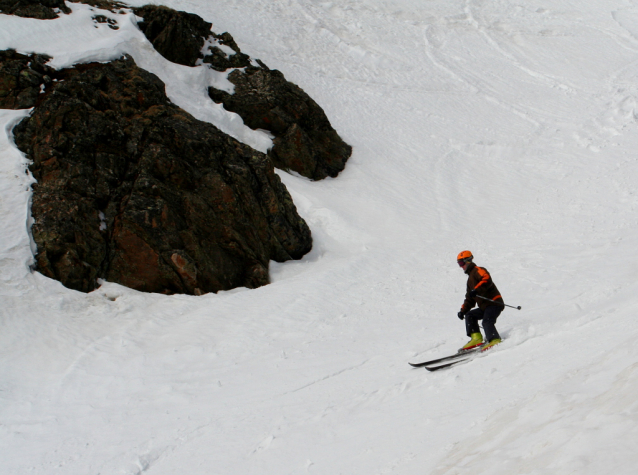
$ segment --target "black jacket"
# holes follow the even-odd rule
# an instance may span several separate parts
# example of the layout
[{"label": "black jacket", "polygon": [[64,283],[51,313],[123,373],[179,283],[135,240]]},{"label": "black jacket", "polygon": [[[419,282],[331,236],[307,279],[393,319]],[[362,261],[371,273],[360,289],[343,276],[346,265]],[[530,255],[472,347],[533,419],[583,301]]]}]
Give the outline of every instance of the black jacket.
[{"label": "black jacket", "polygon": [[[465,272],[468,276],[467,286],[465,300],[460,310],[465,314],[476,305],[483,310],[491,305],[495,305],[504,306],[503,300],[488,271],[484,268],[476,266],[472,261],[466,267]],[[477,290],[477,296],[473,298],[469,296],[470,290]],[[481,296],[497,302],[495,303],[477,297]]]}]

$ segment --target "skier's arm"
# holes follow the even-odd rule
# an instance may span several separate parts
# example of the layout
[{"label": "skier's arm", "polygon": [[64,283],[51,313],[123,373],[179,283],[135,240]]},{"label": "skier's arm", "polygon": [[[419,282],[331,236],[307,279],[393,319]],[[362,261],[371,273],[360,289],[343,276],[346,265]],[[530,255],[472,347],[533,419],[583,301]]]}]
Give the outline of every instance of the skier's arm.
[{"label": "skier's arm", "polygon": [[476,269],[481,279],[480,280],[472,290],[476,291],[477,294],[481,287],[487,288],[490,285],[488,285],[491,281],[491,277],[489,273],[486,269],[480,267],[476,267]]},{"label": "skier's arm", "polygon": [[476,303],[474,299],[470,297],[469,293],[469,289],[466,293],[464,302],[461,307],[461,311],[464,315],[468,312],[474,307]]}]

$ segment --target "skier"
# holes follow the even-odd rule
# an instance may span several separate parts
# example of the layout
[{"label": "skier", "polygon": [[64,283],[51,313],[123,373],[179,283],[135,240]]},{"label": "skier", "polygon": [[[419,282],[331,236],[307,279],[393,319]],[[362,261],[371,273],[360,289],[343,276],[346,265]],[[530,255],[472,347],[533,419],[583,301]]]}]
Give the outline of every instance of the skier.
[{"label": "skier", "polygon": [[[504,302],[488,271],[484,268],[480,267],[473,263],[473,254],[466,249],[457,255],[457,263],[468,276],[467,289],[464,302],[457,315],[460,320],[465,319],[467,335],[472,339],[461,349],[466,350],[483,345],[484,341],[478,325],[478,320],[482,320],[487,342],[482,350],[493,347],[502,341],[495,327],[496,320],[504,308]],[[477,304],[478,308],[471,310]]]}]

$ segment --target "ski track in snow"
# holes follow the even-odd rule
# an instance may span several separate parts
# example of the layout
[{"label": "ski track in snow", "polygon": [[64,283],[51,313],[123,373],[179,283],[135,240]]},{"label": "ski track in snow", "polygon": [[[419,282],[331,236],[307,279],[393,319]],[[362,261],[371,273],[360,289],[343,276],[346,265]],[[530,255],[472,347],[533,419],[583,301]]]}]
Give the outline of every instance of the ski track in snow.
[{"label": "ski track in snow", "polygon": [[[230,31],[244,52],[278,69],[317,100],[354,153],[340,177],[317,182],[278,172],[313,233],[314,249],[300,261],[271,265],[272,284],[256,290],[239,289],[200,297],[147,295],[108,282],[90,294],[75,293],[29,269],[33,262],[28,206],[32,182],[25,158],[12,145],[10,130],[29,111],[0,111],[0,213],[4,225],[0,240],[0,439],[5,456],[0,474],[120,473],[128,475],[310,473],[351,474],[630,474],[635,466],[638,360],[633,349],[638,332],[634,254],[637,240],[638,127],[638,7],[625,0],[605,2],[478,0],[219,1],[213,6],[198,0],[167,0],[166,5],[201,15],[217,32]],[[0,15],[0,46],[52,54],[57,68],[79,61],[114,59],[125,52],[164,81],[171,101],[263,151],[271,141],[210,102],[204,90],[212,82],[223,86],[225,78],[202,69],[172,65],[155,53],[136,27],[132,14],[110,14],[122,28],[93,27],[91,7],[70,3],[75,13],[62,19],[66,26]],[[453,258],[466,247],[491,272],[507,303],[524,307],[521,311],[507,309],[497,322],[504,343],[460,367],[433,373],[409,367],[407,362],[445,355],[465,342],[463,325],[456,317],[466,283]]]}]

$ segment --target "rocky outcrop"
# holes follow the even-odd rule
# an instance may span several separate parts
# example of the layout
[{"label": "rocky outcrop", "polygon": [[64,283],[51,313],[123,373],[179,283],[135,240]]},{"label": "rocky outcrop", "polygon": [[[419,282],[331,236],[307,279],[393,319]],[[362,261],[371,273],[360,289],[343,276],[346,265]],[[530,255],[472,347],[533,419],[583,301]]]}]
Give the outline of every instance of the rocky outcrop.
[{"label": "rocky outcrop", "polygon": [[206,39],[210,34],[212,24],[205,21],[197,15],[185,12],[179,12],[163,6],[148,5],[143,7],[134,9],[135,14],[144,19],[137,24],[141,30],[159,53],[171,62],[188,66],[195,66],[198,59],[203,57],[202,50]]},{"label": "rocky outcrop", "polygon": [[59,13],[70,13],[70,9],[66,5],[64,0],[0,0],[0,13],[44,20],[58,18]]},{"label": "rocky outcrop", "polygon": [[343,141],[333,128],[321,107],[300,88],[286,80],[281,72],[269,69],[266,65],[243,54],[229,33],[216,34],[210,30],[211,25],[195,15],[158,6],[148,5],[134,10],[137,15],[144,18],[139,27],[158,51],[170,61],[189,66],[204,63],[219,71],[229,71],[228,79],[236,86],[233,94],[213,88],[208,89],[211,99],[241,116],[245,124],[254,129],[265,129],[274,135],[274,146],[269,153],[276,167],[292,170],[315,180],[337,176],[343,169],[352,152],[351,147]]},{"label": "rocky outcrop", "polygon": [[44,64],[51,58],[41,55],[25,55],[19,54],[12,50],[0,51],[0,109],[25,109],[33,107],[45,86],[51,83],[54,70]]},{"label": "rocky outcrop", "polygon": [[[195,14],[179,12],[163,6],[148,5],[132,10],[143,19],[138,25],[158,52],[170,61],[188,66],[205,64],[218,71],[228,71],[230,82],[236,86],[233,94],[213,88],[209,88],[209,95],[213,101],[223,104],[227,110],[237,113],[250,128],[268,130],[274,137],[274,146],[268,153],[276,167],[286,170],[291,170],[314,180],[337,176],[343,169],[353,150],[333,129],[322,108],[300,88],[286,80],[281,72],[269,69],[262,61],[252,59],[241,51],[229,33],[216,34],[211,29],[212,25]],[[59,12],[70,13],[63,0],[0,0],[0,13],[43,19],[57,19]],[[102,9],[115,11],[126,7],[123,3],[109,0],[75,0]],[[117,29],[117,24],[103,15],[96,15],[95,22],[108,22],[111,28]]]},{"label": "rocky outcrop", "polygon": [[147,292],[200,294],[243,286],[253,288],[268,283],[268,262],[299,258],[311,249],[311,234],[305,222],[300,218],[288,192],[278,178],[268,157],[230,138],[211,125],[197,120],[168,101],[161,80],[136,66],[130,57],[107,64],[89,64],[56,73],[58,81],[47,87],[33,113],[14,129],[15,142],[33,162],[30,168],[38,183],[34,187],[32,214],[35,220],[32,230],[38,249],[36,258],[39,271],[73,289],[89,291],[97,287],[99,277]]},{"label": "rocky outcrop", "polygon": [[[133,9],[143,20],[138,25],[159,52],[170,61],[192,67],[205,65],[226,74],[235,87],[234,94],[211,88],[210,98],[240,115],[249,127],[271,131],[275,145],[266,156],[240,143],[175,106],[165,95],[164,84],[154,75],[138,68],[130,57],[107,64],[87,64],[59,72],[48,67],[46,56],[18,54],[14,51],[0,52],[0,108],[34,108],[33,113],[13,130],[16,143],[32,161],[30,168],[36,180],[31,211],[35,221],[32,231],[37,247],[37,270],[71,288],[87,292],[97,287],[101,278],[147,292],[200,294],[244,286],[252,288],[267,284],[269,260],[281,261],[300,258],[312,248],[311,234],[273,168],[273,164],[314,179],[336,176],[344,167],[352,149],[335,132],[323,111],[302,89],[284,79],[284,75],[243,53],[229,33],[215,34],[210,24],[196,15],[151,5]],[[1,13],[48,19],[71,11],[58,0],[0,0]],[[99,9],[118,11],[126,6],[110,0],[79,0],[97,7],[95,22],[105,22],[115,29],[119,26],[106,15],[99,15]]]},{"label": "rocky outcrop", "polygon": [[222,103],[226,109],[240,115],[246,125],[254,129],[264,129],[270,131],[274,137],[274,145],[269,154],[275,165],[283,170],[292,170],[302,175],[315,180],[337,176],[343,169],[352,152],[352,148],[342,140],[333,128],[322,109],[302,89],[286,80],[281,72],[262,67],[249,66],[242,70],[237,69],[230,73],[228,79],[236,86],[233,94],[209,87],[209,95],[215,102]]}]

